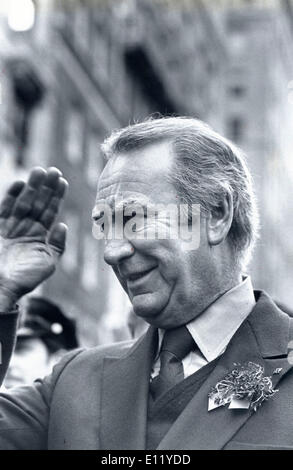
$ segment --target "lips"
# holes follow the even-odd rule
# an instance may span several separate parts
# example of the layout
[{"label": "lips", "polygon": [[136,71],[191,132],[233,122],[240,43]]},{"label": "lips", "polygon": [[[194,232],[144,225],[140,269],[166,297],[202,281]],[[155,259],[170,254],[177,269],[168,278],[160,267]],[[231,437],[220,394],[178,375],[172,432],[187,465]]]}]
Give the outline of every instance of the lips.
[{"label": "lips", "polygon": [[153,276],[156,271],[157,266],[151,268],[144,271],[141,271],[129,274],[126,276],[127,284],[127,288],[133,297],[134,296],[144,294],[148,292],[154,288],[153,282],[154,280]]},{"label": "lips", "polygon": [[147,270],[136,273],[130,274],[126,276],[127,281],[131,283],[137,281],[138,281],[142,279],[148,275],[148,274],[156,268],[153,267]]}]

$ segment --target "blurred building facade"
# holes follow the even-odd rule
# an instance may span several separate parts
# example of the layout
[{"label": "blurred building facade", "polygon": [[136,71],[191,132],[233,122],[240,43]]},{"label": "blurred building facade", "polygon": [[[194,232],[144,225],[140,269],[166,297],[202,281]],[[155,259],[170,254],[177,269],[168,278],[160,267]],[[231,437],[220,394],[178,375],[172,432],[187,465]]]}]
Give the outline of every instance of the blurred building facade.
[{"label": "blurred building facade", "polygon": [[292,220],[293,172],[292,160],[293,142],[292,138],[293,108],[288,97],[288,86],[293,76],[293,54],[291,21],[284,1],[265,2],[255,1],[247,2],[243,1],[225,10],[225,24],[230,53],[230,60],[226,80],[226,101],[225,134],[246,151],[254,179],[260,214],[260,237],[251,265],[254,282],[256,286],[267,290],[274,296],[291,305],[293,301],[291,290],[293,279],[293,246],[291,240],[293,228]]},{"label": "blurred building facade", "polygon": [[[118,2],[110,0],[23,0],[34,5],[35,16],[34,25],[26,31],[15,31],[7,19],[7,11],[2,11],[0,18],[0,40],[2,45],[0,54],[1,112],[0,142],[1,150],[0,172],[6,177],[3,186],[16,177],[25,177],[32,166],[58,166],[71,185],[60,218],[69,225],[68,247],[61,264],[54,276],[41,287],[43,294],[59,302],[67,313],[77,319],[82,344],[92,345],[125,337],[126,313],[129,307],[127,299],[111,271],[103,261],[103,246],[91,235],[91,208],[94,202],[97,178],[104,166],[98,145],[112,130],[155,113],[192,115],[204,120],[239,143],[247,152],[257,185],[261,211],[264,215],[262,240],[258,246],[253,264],[253,275],[258,286],[266,288],[282,300],[293,303],[283,274],[290,271],[290,240],[278,228],[278,223],[284,223],[289,209],[290,179],[278,178],[285,170],[289,146],[289,127],[284,126],[283,112],[290,113],[287,86],[291,72],[291,42],[288,16],[281,7],[276,12],[253,6],[253,2],[232,2],[224,0],[215,4],[211,1],[123,0]],[[292,233],[293,227],[288,227],[288,235]]]}]

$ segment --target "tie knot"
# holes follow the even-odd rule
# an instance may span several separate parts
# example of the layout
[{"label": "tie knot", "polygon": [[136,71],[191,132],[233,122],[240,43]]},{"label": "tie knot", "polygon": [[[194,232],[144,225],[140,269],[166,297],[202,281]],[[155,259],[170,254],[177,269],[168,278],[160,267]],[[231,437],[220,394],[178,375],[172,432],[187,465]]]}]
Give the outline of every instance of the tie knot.
[{"label": "tie knot", "polygon": [[195,343],[193,339],[186,326],[181,326],[181,327],[166,331],[162,342],[161,353],[164,351],[167,351],[175,356],[180,361],[195,347]]}]

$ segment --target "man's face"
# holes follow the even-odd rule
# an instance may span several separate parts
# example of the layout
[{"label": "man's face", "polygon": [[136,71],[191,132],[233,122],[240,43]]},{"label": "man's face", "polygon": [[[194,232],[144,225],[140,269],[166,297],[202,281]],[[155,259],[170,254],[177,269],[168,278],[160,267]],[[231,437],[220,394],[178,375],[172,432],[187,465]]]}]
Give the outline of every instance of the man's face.
[{"label": "man's face", "polygon": [[[199,314],[209,304],[210,281],[213,270],[213,263],[205,233],[204,222],[202,218],[200,226],[200,246],[195,250],[186,250],[186,243],[180,239],[130,239],[126,237],[122,239],[109,239],[105,240],[104,260],[111,265],[117,277],[131,300],[135,313],[143,318],[149,323],[162,328],[172,328],[186,323]],[[156,204],[179,204],[179,197],[172,183],[168,181],[167,175],[172,169],[174,157],[169,143],[164,142],[154,144],[130,153],[118,154],[108,162],[101,176],[99,183],[96,204],[96,208],[101,204],[108,204],[113,210],[130,205],[134,202],[139,203],[144,206],[152,206]],[[98,213],[94,207],[93,219]],[[148,219],[145,226],[148,231]]]}]

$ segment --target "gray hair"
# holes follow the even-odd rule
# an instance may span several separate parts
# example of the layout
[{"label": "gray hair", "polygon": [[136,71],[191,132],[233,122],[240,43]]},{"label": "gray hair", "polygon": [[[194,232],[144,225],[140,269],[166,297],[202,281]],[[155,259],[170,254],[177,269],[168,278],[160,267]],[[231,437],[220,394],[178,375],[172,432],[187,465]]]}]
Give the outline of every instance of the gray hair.
[{"label": "gray hair", "polygon": [[188,204],[200,204],[201,210],[207,212],[220,207],[227,193],[232,194],[233,206],[233,218],[228,237],[235,252],[236,259],[243,268],[248,262],[258,231],[258,213],[253,189],[251,176],[246,164],[244,155],[235,145],[217,133],[206,124],[197,119],[185,117],[168,117],[156,119],[150,118],[145,121],[114,131],[105,141],[102,145],[102,150],[107,160],[117,153],[129,152],[160,141],[169,140],[177,158],[169,178],[175,186],[182,201]]}]

